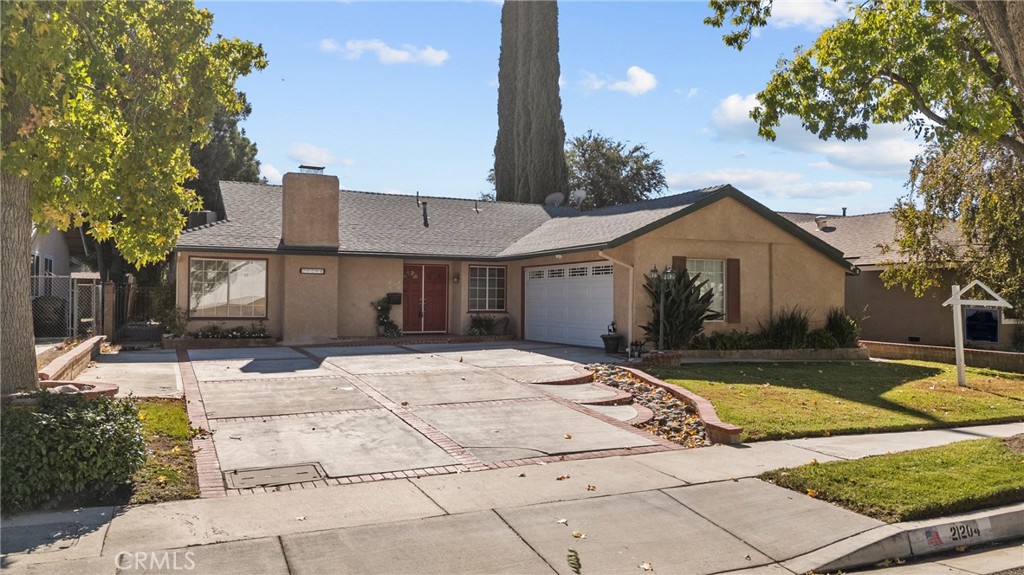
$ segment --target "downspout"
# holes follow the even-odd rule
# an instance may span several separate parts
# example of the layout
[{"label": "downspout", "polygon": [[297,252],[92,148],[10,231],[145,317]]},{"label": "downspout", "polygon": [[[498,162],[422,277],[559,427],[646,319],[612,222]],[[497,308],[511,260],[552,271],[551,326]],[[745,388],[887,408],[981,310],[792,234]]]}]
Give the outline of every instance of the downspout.
[{"label": "downspout", "polygon": [[628,306],[628,322],[626,347],[633,341],[634,317],[634,293],[635,289],[634,280],[634,266],[618,260],[611,256],[605,254],[603,250],[598,250],[599,257],[625,267],[629,269],[629,275]]}]

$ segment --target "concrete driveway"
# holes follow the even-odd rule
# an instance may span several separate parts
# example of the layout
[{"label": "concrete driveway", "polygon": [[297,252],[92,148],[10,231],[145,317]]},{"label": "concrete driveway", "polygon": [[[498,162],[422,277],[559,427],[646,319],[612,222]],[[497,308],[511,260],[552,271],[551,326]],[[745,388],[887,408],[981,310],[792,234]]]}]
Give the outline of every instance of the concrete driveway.
[{"label": "concrete driveway", "polygon": [[180,368],[194,376],[200,397],[188,397],[203,406],[216,453],[216,463],[230,491],[327,480],[362,481],[399,477],[441,474],[525,464],[538,458],[619,455],[624,448],[640,453],[672,449],[668,443],[573,401],[577,397],[600,395],[600,390],[577,390],[590,384],[553,385],[583,379],[587,374],[580,364],[611,359],[597,350],[527,342],[498,342],[481,345],[446,344],[364,347],[253,348],[247,349],[190,350]]}]

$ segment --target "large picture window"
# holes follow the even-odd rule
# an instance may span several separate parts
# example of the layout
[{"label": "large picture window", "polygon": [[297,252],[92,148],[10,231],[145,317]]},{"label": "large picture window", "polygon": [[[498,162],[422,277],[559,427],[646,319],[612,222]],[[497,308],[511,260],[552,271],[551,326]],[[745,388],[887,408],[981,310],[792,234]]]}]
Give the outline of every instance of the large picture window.
[{"label": "large picture window", "polygon": [[506,269],[501,267],[470,266],[469,271],[469,311],[475,312],[496,311],[505,311]]},{"label": "large picture window", "polygon": [[718,260],[688,259],[686,264],[690,275],[700,274],[699,281],[707,281],[702,292],[712,291],[713,295],[710,309],[721,314],[724,320],[725,314],[725,260]]},{"label": "large picture window", "polygon": [[266,318],[266,272],[267,262],[263,260],[249,260],[190,258],[190,317],[241,318]]}]

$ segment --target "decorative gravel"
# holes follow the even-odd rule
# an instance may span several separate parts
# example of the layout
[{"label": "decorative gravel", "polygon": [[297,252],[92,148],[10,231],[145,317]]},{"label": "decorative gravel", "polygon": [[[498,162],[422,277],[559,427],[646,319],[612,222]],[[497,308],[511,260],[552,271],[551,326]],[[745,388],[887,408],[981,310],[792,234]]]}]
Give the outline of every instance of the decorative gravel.
[{"label": "decorative gravel", "polygon": [[615,388],[621,389],[632,394],[634,402],[651,410],[654,414],[653,420],[637,427],[689,448],[708,446],[712,443],[707,438],[705,428],[695,409],[660,387],[647,384],[629,372],[612,365],[600,364],[593,364],[586,367],[594,373],[594,381]]}]

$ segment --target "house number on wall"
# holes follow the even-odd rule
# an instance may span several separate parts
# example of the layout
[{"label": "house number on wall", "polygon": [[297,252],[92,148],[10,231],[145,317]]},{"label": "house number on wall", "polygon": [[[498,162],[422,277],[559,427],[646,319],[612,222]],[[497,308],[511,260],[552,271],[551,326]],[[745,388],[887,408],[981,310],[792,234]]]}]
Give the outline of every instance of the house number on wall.
[{"label": "house number on wall", "polygon": [[300,270],[300,274],[315,275],[325,275],[325,268],[302,267]]}]

